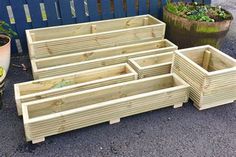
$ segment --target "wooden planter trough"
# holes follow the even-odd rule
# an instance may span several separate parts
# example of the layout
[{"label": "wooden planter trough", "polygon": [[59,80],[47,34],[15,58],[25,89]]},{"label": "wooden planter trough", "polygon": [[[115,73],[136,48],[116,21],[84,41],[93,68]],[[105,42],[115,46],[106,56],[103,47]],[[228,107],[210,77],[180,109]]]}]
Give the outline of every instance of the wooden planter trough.
[{"label": "wooden planter trough", "polygon": [[169,106],[179,107],[188,100],[189,85],[176,75],[174,74],[169,74],[165,75],[159,76],[117,84],[83,91],[71,93],[29,102],[22,104],[23,117],[25,130],[27,141],[31,141],[34,143],[44,141],[46,137],[73,130],[109,121],[112,124],[120,121],[121,118]]},{"label": "wooden planter trough", "polygon": [[175,51],[174,63],[172,71],[177,74],[187,82],[191,85],[190,98],[193,100],[196,107],[201,110],[233,102],[236,98],[236,60],[227,55],[222,52],[211,46],[201,46],[199,47],[191,48],[180,50]]},{"label": "wooden planter trough", "polygon": [[129,61],[128,63],[137,71],[139,78],[143,78],[148,77],[160,75],[167,74],[171,72],[171,67],[173,59],[173,52],[169,52],[167,53],[159,54],[135,58],[129,59]]},{"label": "wooden planter trough", "polygon": [[93,22],[78,24],[51,27],[28,30],[26,30],[29,52],[31,59],[36,58],[42,58],[64,54],[72,53],[74,51],[79,52],[96,49],[115,46],[123,44],[134,43],[146,41],[151,40],[159,40],[164,38],[165,30],[165,23],[158,20],[150,15],[144,15],[140,16],[131,17],[116,19],[108,20]]},{"label": "wooden planter trough", "polygon": [[35,59],[31,60],[34,79],[44,78],[54,76],[71,73],[72,72],[81,71],[99,67],[123,63],[127,62],[129,58],[138,57],[146,55],[150,55],[177,50],[177,46],[167,40],[160,40],[158,41],[154,41],[135,44],[128,45],[109,48],[94,50],[92,51],[80,52],[58,56],[40,59]]},{"label": "wooden planter trough", "polygon": [[22,103],[38,100],[46,98],[50,98],[50,97],[63,95],[76,92],[109,85],[124,82],[135,80],[137,79],[137,73],[127,64],[121,64],[117,65],[109,66],[106,67],[93,69],[91,70],[73,73],[66,75],[59,76],[43,79],[16,84],[15,85],[15,96],[17,107],[18,115],[22,115]]}]

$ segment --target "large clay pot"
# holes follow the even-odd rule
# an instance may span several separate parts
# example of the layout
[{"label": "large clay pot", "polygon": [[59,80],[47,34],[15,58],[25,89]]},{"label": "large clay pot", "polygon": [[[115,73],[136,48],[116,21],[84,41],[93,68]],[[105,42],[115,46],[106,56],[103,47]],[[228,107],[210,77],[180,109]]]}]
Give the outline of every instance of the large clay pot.
[{"label": "large clay pot", "polygon": [[174,43],[180,48],[186,48],[195,46],[206,45],[211,45],[219,49],[222,42],[222,40],[226,35],[229,30],[233,18],[231,15],[232,19],[230,20],[226,20],[219,22],[202,22],[191,20],[181,17],[178,16],[170,12],[164,6],[163,11],[163,19],[164,21],[167,25],[166,34],[166,38],[168,39]]},{"label": "large clay pot", "polygon": [[8,40],[8,41],[5,45],[1,46],[0,47],[0,66],[4,68],[5,72],[7,73],[7,72],[9,68],[10,63],[11,49],[11,40],[8,36],[2,35],[0,35],[0,40],[4,38]]}]

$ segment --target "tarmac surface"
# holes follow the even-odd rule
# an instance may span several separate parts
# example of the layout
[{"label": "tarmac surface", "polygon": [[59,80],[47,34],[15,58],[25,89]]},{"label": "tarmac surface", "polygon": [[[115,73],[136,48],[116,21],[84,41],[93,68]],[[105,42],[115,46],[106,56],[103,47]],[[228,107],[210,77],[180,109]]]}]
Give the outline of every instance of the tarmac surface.
[{"label": "tarmac surface", "polygon": [[[105,123],[73,131],[58,135],[46,138],[45,142],[34,145],[25,142],[23,123],[21,118],[17,116],[15,104],[13,84],[30,80],[32,80],[32,76],[31,71],[24,71],[20,68],[13,66],[13,63],[17,65],[24,63],[28,68],[30,66],[28,57],[13,57],[12,60],[6,83],[6,88],[3,100],[4,105],[0,111],[0,157],[9,157],[13,156],[22,157],[32,156],[51,157],[73,156],[88,157],[119,157],[123,156],[132,157],[201,157],[206,156],[213,157],[231,157],[236,156],[236,103],[226,105],[202,111],[198,111],[190,102],[186,104],[181,108],[175,110],[171,107],[126,118],[121,119],[120,123],[113,125]],[[236,59],[236,22],[235,20],[224,42],[222,50]],[[221,5],[230,11],[236,16],[236,2],[233,0],[213,0],[214,4]]]}]

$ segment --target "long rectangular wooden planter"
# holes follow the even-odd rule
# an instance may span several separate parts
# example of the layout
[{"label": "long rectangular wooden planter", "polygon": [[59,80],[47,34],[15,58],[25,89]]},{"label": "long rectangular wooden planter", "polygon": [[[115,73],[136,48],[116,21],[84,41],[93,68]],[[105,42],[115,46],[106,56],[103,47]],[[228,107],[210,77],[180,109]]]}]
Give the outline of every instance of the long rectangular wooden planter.
[{"label": "long rectangular wooden planter", "polygon": [[93,22],[78,24],[51,27],[28,30],[26,30],[29,52],[31,59],[36,58],[43,58],[51,56],[56,56],[62,54],[74,53],[73,51],[81,52],[83,51],[92,50],[100,48],[111,47],[123,44],[134,43],[146,41],[151,40],[159,40],[164,38],[165,30],[165,23],[155,18],[150,15],[144,15],[140,16],[131,17],[116,19],[108,20]]},{"label": "long rectangular wooden planter", "polygon": [[15,96],[18,114],[18,115],[22,115],[22,103],[49,98],[54,96],[58,96],[66,94],[100,87],[118,83],[130,81],[137,79],[137,74],[129,65],[125,63],[126,64],[121,64],[99,68],[94,69],[65,75],[59,76],[43,79],[16,84],[15,85]]},{"label": "long rectangular wooden planter", "polygon": [[134,58],[129,59],[128,63],[137,71],[139,78],[143,78],[148,77],[160,75],[167,74],[171,72],[171,67],[173,59],[173,52],[166,52],[168,53],[164,53],[155,55],[146,56],[142,57]]},{"label": "long rectangular wooden planter", "polygon": [[177,50],[178,47],[169,41],[167,40],[160,40],[158,41],[154,41],[135,44],[128,45],[109,48],[94,50],[93,51],[79,52],[73,54],[69,54],[40,59],[31,59],[33,75],[35,79],[43,78],[47,77],[60,75],[69,73],[77,71],[81,71],[104,66],[123,63],[127,62],[129,58],[138,57],[146,55],[150,55],[162,53]]},{"label": "long rectangular wooden planter", "polygon": [[34,143],[44,141],[46,137],[73,130],[109,121],[111,123],[119,122],[121,118],[169,106],[181,107],[183,102],[188,101],[189,85],[182,80],[181,78],[174,74],[165,75],[147,78],[103,87],[57,96],[29,102],[22,104],[23,116],[25,130],[27,141],[31,141]]},{"label": "long rectangular wooden planter", "polygon": [[187,82],[191,85],[190,98],[194,101],[194,105],[200,110],[209,108],[233,102],[236,98],[236,60],[211,46],[201,46],[199,47],[191,48],[180,50],[175,51],[174,63],[173,66],[172,71],[177,74]]}]

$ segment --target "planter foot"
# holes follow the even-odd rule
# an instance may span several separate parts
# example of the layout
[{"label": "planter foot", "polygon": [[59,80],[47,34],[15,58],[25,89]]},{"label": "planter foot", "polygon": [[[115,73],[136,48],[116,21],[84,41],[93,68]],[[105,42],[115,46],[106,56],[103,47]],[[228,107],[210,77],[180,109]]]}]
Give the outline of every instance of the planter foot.
[{"label": "planter foot", "polygon": [[32,140],[32,144],[40,143],[45,141],[45,140],[44,136],[43,138],[40,138]]},{"label": "planter foot", "polygon": [[109,123],[110,125],[115,124],[120,122],[120,118],[116,119],[114,119],[109,121]]},{"label": "planter foot", "polygon": [[179,108],[183,106],[183,104],[181,103],[179,104],[177,104],[172,107],[174,108]]}]

